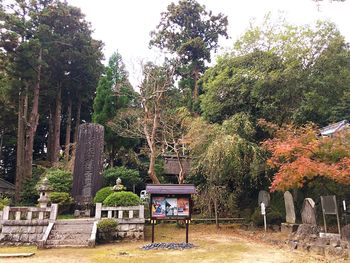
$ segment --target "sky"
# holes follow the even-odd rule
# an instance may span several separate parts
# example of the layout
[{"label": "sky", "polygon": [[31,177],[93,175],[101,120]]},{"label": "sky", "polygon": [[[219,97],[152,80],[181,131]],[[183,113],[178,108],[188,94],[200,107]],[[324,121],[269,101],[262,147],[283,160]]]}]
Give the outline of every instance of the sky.
[{"label": "sky", "polygon": [[[167,5],[178,0],[69,0],[69,4],[79,7],[86,16],[87,21],[91,22],[92,28],[94,30],[93,37],[105,43],[104,52],[106,61],[114,51],[118,51],[122,56],[130,76],[130,80],[135,89],[141,80],[140,61],[151,61],[158,62],[162,60],[162,56],[158,50],[155,49],[149,50],[148,45],[150,38],[149,32],[154,30],[160,19],[160,13],[166,10]],[[326,0],[318,4],[311,0],[196,0],[200,3],[206,6],[207,10],[212,10],[214,14],[221,12],[228,16],[229,25],[228,30],[229,39],[220,39],[219,43],[221,48],[217,53],[220,54],[232,47],[234,42],[248,28],[251,21],[256,20],[258,24],[268,12],[271,12],[272,16],[276,18],[282,14],[289,23],[300,25],[311,24],[318,20],[329,20],[335,23],[348,42],[350,42],[350,0],[343,2],[333,2]]]}]

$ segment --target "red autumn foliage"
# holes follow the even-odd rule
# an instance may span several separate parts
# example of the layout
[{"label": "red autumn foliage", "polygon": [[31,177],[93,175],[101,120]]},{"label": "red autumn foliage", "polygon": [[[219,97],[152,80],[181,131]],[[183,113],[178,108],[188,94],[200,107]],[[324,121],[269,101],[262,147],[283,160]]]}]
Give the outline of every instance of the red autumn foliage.
[{"label": "red autumn foliage", "polygon": [[271,157],[267,160],[267,164],[272,168],[278,169],[274,177],[270,189],[272,191],[282,191],[293,188],[301,188],[306,183],[316,177],[321,176],[326,177],[342,184],[350,184],[350,132],[346,131],[340,132],[332,137],[322,137],[318,136],[318,131],[316,127],[312,125],[308,125],[301,127],[296,127],[291,125],[287,125],[280,128],[276,128],[274,132],[274,138],[263,142],[263,146],[271,153]]}]

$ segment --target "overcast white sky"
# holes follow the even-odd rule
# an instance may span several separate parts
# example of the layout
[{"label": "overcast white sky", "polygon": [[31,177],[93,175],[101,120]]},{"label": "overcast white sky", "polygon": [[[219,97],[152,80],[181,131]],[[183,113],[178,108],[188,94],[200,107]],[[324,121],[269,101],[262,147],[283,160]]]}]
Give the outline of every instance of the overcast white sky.
[{"label": "overcast white sky", "polygon": [[[130,74],[130,79],[135,88],[138,81],[138,74],[139,69],[134,66],[141,60],[160,60],[160,55],[154,50],[149,50],[148,45],[150,39],[149,32],[154,30],[160,19],[160,13],[166,10],[166,6],[172,2],[177,2],[177,0],[114,0],[68,0],[68,3],[80,7],[85,14],[88,21],[90,21],[94,30],[94,38],[101,40],[105,43],[104,53],[107,60],[116,49],[120,52]],[[229,24],[228,34],[232,38],[228,40],[221,40],[220,44],[222,51],[232,46],[234,42],[249,26],[249,22],[254,18],[259,21],[269,12],[276,16],[282,11],[285,15],[288,22],[295,24],[309,24],[314,22],[319,19],[327,19],[336,23],[340,31],[350,43],[350,0],[343,2],[334,2],[332,3],[328,0],[324,0],[318,8],[316,3],[311,0],[197,0],[215,13],[221,12],[228,16]]]}]

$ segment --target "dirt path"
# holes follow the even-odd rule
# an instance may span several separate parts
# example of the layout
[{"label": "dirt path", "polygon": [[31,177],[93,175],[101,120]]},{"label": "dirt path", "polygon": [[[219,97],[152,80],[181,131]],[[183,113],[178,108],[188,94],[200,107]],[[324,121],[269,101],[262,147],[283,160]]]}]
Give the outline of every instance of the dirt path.
[{"label": "dirt path", "polygon": [[[294,251],[263,243],[244,236],[244,234],[232,227],[226,226],[217,231],[213,225],[192,225],[190,231],[190,242],[196,245],[195,248],[181,251],[163,250],[143,251],[140,247],[150,242],[150,230],[146,228],[146,241],[132,242],[123,242],[106,245],[100,245],[95,248],[73,248],[58,249],[38,250],[34,247],[8,248],[0,248],[0,253],[29,252],[35,252],[34,256],[30,258],[12,259],[0,259],[0,262],[12,263],[19,262],[23,263],[27,262],[44,263],[52,262],[59,263],[86,263],[93,262],[102,263],[119,262],[156,263],[170,262],[183,263],[206,262],[220,263],[231,262],[276,262],[280,263],[289,262],[327,262],[325,259]],[[174,225],[161,225],[156,227],[156,242],[183,242],[184,238],[184,229],[178,228]]]}]

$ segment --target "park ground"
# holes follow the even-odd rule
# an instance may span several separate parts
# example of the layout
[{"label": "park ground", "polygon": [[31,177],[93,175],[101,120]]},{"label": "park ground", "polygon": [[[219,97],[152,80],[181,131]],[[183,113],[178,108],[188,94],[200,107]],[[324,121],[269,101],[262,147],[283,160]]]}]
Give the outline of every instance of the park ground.
[{"label": "park ground", "polygon": [[[146,251],[141,249],[142,246],[150,243],[151,237],[151,231],[149,226],[146,227],[145,234],[145,241],[138,241],[122,242],[105,245],[98,245],[94,248],[64,248],[37,250],[36,247],[4,247],[0,248],[0,253],[12,253],[35,252],[34,256],[27,258],[10,258],[0,259],[0,262],[12,263],[19,262],[23,263],[27,262],[44,263],[51,262],[74,263],[85,263],[94,262],[101,263],[124,262],[171,263],[214,262],[218,263],[229,262],[314,262],[335,262],[335,260],[288,249],[282,242],[271,243],[271,240],[277,240],[281,241],[286,237],[279,233],[268,232],[267,234],[260,230],[254,231],[244,231],[239,229],[237,225],[222,225],[220,229],[216,229],[215,225],[208,225],[201,224],[197,225],[190,225],[190,238],[189,242],[195,244],[195,248],[184,250],[152,250]],[[185,238],[185,229],[172,224],[160,224],[155,227],[155,242],[183,242]]]}]

